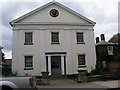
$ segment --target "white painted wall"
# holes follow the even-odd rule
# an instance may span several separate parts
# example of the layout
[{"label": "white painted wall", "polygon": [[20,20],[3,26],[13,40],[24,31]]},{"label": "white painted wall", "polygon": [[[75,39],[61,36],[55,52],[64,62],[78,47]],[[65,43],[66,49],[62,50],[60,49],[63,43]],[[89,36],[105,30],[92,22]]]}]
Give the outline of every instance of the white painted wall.
[{"label": "white painted wall", "polygon": [[18,45],[18,39],[19,41],[18,36],[19,31],[15,30],[13,31],[12,44],[12,72],[14,73],[18,72],[18,50],[19,46]]},{"label": "white painted wall", "polygon": [[72,52],[72,35],[70,34],[72,34],[71,30],[65,30],[66,37],[65,41],[66,39],[66,46],[65,44],[66,48],[66,53],[67,51],[66,60],[66,74],[73,74],[73,65]]},{"label": "white painted wall", "polygon": [[[16,61],[17,65],[18,68],[16,68],[18,72],[18,75],[25,75],[26,73],[30,74],[29,73],[33,75],[40,75],[41,74],[40,71],[41,70],[40,63],[41,63],[40,60],[41,56],[40,58],[40,33],[39,35],[40,31],[38,30],[32,30],[33,34],[33,45],[24,45],[24,37],[25,39],[24,33],[27,32],[31,32],[31,30],[19,30],[18,33],[19,31],[17,38],[18,36],[17,45],[18,43],[17,48],[17,58],[15,54],[13,54],[13,57],[16,57],[17,59],[16,58],[17,62]],[[32,70],[24,70],[24,65],[25,67],[24,62],[24,56],[26,55],[33,55],[33,65],[34,69]]]},{"label": "white painted wall", "polygon": [[[37,76],[41,75],[41,72],[46,70],[45,63],[46,63],[45,56],[45,52],[67,52],[66,59],[66,73],[69,74],[77,74],[78,66],[78,53],[84,53],[86,56],[86,63],[88,72],[90,72],[92,67],[94,67],[96,58],[95,56],[95,52],[94,35],[93,26],[86,25],[87,24],[90,24],[85,20],[84,20],[77,16],[69,12],[58,6],[54,5],[52,5],[36,13],[31,15],[32,16],[27,17],[17,23],[45,23],[44,25],[39,24],[25,25],[26,24],[20,25],[20,24],[13,26],[13,62],[12,67],[13,71],[18,73],[18,75],[22,76],[26,74],[26,73],[31,74]],[[24,70],[24,56],[27,55],[33,55],[33,70]],[[24,33],[27,32],[33,32],[33,45],[24,45],[24,40],[25,36]],[[59,36],[60,42],[60,44],[54,45],[56,44],[51,44],[51,32],[55,32],[55,31],[59,32],[60,38]],[[79,31],[84,33],[84,38],[85,44],[77,44],[76,39],[76,32],[80,32]],[[49,11],[54,8],[58,10],[59,10],[59,16],[55,18],[54,18],[49,15]],[[53,23],[67,23],[65,24],[59,25],[51,24]],[[50,24],[52,25],[46,24],[47,23],[52,23]],[[85,25],[78,25],[80,24],[85,24]]]},{"label": "white painted wall", "polygon": [[[95,56],[95,46],[93,38],[94,38],[93,35],[94,37],[93,32],[94,34],[93,30],[73,30],[71,31],[72,33],[72,41],[71,39],[72,43],[72,56],[74,73],[77,73],[77,69],[81,69],[79,68],[78,67],[78,54],[85,54],[86,61],[87,71],[90,72],[92,67],[95,66],[96,59]],[[76,36],[76,32],[83,32],[84,34],[84,40],[85,44],[77,44]]]},{"label": "white painted wall", "polygon": [[[40,60],[40,64],[41,72],[45,72],[46,70],[46,62],[45,49],[45,38],[46,40],[45,30],[40,30],[39,34],[40,42],[40,46],[39,44],[40,50],[39,48]],[[36,37],[36,39],[37,39],[37,38]]]},{"label": "white painted wall", "polygon": [[[59,52],[57,51],[62,52],[66,52],[66,42],[65,37],[66,39],[65,35],[65,31],[62,29],[57,30],[59,29],[54,30],[48,29],[46,31],[46,38],[45,36],[46,42],[45,40],[46,44],[45,47],[46,45],[45,50],[47,52]],[[60,44],[51,44],[51,32],[59,32],[59,40]]]},{"label": "white painted wall", "polygon": [[[57,31],[61,34],[58,35],[60,35],[59,40],[60,38],[60,44],[54,45],[56,44],[51,44],[51,32],[55,30],[18,30],[13,31],[15,36],[13,37],[17,37],[14,41],[15,44],[12,45],[14,45],[13,52],[13,71],[18,71],[18,75],[25,75],[26,73],[34,75],[41,75],[42,70],[43,71],[46,71],[46,65],[45,52],[67,52],[66,59],[66,63],[67,69],[66,67],[67,73],[68,74],[75,74],[79,73],[76,71],[79,69],[78,66],[78,55],[79,53],[87,55],[86,56],[86,63],[88,72],[90,72],[92,67],[94,67],[96,63],[95,62],[96,58],[95,57],[95,48],[94,39],[94,34],[93,30],[66,30],[59,29],[61,30],[56,30]],[[33,55],[33,63],[34,69],[32,70],[24,70],[24,56],[27,55]],[[24,45],[24,33],[30,31],[28,32],[32,31],[33,33],[33,45]],[[76,39],[76,32],[83,32],[84,34],[84,38],[85,44],[77,44]]]}]

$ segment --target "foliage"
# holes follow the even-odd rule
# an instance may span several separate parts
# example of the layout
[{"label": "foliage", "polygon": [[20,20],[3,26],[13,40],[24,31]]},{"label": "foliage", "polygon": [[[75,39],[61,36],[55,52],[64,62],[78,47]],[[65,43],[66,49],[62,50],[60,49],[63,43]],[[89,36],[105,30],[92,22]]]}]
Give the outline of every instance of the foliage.
[{"label": "foliage", "polygon": [[100,75],[101,74],[101,70],[97,69],[93,69],[90,73],[90,75]]},{"label": "foliage", "polygon": [[2,53],[2,62],[5,62],[5,55],[6,54]]}]

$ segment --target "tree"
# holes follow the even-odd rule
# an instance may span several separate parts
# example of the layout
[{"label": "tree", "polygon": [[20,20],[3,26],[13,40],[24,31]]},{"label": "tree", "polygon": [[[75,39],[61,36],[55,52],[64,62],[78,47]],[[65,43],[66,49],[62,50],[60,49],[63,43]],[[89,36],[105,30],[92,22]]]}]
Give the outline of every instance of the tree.
[{"label": "tree", "polygon": [[2,62],[5,62],[5,55],[6,54],[2,53]]}]

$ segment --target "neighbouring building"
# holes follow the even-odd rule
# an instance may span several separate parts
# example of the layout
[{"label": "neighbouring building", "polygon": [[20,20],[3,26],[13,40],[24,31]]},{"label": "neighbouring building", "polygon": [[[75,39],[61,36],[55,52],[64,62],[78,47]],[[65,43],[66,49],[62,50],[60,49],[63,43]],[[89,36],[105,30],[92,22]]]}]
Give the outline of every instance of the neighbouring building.
[{"label": "neighbouring building", "polygon": [[12,59],[5,59],[5,63],[6,63],[9,69],[10,72],[12,68]]},{"label": "neighbouring building", "polygon": [[12,64],[12,59],[5,59],[6,64],[8,64],[11,68]]},{"label": "neighbouring building", "polygon": [[12,59],[4,59],[4,62],[2,64],[3,68],[2,71],[2,75],[9,76],[12,74]]},{"label": "neighbouring building", "polygon": [[120,33],[118,33],[114,35],[113,36],[108,42],[115,43],[116,43],[120,44]]},{"label": "neighbouring building", "polygon": [[11,69],[12,63],[12,59],[5,59],[5,55],[2,51],[3,47],[0,46],[0,75],[5,76],[7,76],[11,74]]},{"label": "neighbouring building", "polygon": [[53,1],[42,6],[10,22],[10,23],[13,28],[13,50],[12,48],[13,54],[12,69],[15,74],[17,71],[17,75],[18,75],[22,76],[26,74],[30,74],[36,76],[42,76],[41,72],[45,72],[48,71],[50,76],[51,75],[69,75],[78,74],[78,70],[86,70],[89,72],[93,69],[95,68],[96,62],[95,44],[94,41],[94,28],[95,22],[92,21],[78,13],[65,6],[60,3],[56,2]]},{"label": "neighbouring building", "polygon": [[114,60],[117,62],[111,62],[111,66],[109,67],[117,66],[119,71],[120,69],[120,33],[118,33],[114,35],[113,36],[108,42],[115,43],[119,44],[117,45],[116,46],[116,52],[114,52]]},{"label": "neighbouring building", "polygon": [[118,50],[119,46],[118,42],[118,38],[115,34],[114,37],[113,37],[108,41],[109,42],[105,41],[105,37],[104,34],[100,34],[102,35],[100,36],[101,37],[101,41],[100,42],[99,37],[97,37],[96,38],[96,52],[97,62],[97,66],[96,64],[97,69],[105,69],[109,71],[113,70],[114,69],[119,69],[120,67],[120,58],[119,60],[116,56],[117,53],[118,55]]}]

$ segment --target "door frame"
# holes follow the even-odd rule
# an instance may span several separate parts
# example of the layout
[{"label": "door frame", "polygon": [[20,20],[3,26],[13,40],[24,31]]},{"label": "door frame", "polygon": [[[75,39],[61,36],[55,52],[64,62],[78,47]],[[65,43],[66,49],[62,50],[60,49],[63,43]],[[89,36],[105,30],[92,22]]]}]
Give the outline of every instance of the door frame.
[{"label": "door frame", "polygon": [[51,66],[51,57],[54,56],[60,56],[61,58],[61,75],[66,75],[66,61],[67,63],[66,58],[66,52],[52,52],[54,53],[50,52],[47,52],[45,53],[46,57],[46,71],[49,72],[49,75],[52,75],[51,70],[52,69]]}]

